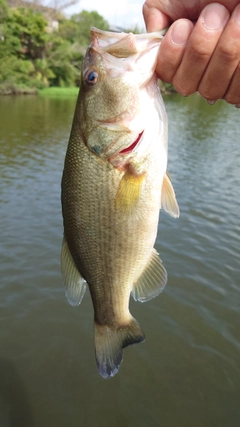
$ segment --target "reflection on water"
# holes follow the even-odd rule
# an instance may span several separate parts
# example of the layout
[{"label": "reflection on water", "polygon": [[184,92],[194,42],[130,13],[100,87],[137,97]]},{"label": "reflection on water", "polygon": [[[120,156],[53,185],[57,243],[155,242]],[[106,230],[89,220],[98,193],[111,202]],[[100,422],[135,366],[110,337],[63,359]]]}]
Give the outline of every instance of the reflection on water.
[{"label": "reflection on water", "polygon": [[33,427],[33,422],[31,410],[29,406],[27,396],[21,380],[12,362],[4,359],[0,359],[0,427]]},{"label": "reflection on water", "polygon": [[126,349],[124,362],[119,373],[113,380],[105,381],[99,377],[95,366],[92,329],[93,313],[90,298],[87,294],[80,307],[75,309],[66,303],[62,286],[59,261],[62,233],[60,198],[60,182],[65,152],[76,100],[33,97],[0,98],[0,162],[1,166],[0,207],[1,212],[0,275],[0,426],[22,427],[137,426],[191,427],[234,426],[239,424],[240,375],[239,280],[240,228],[239,170],[240,164],[239,111],[221,102],[211,107],[197,96],[186,99],[179,96],[171,96],[165,99],[169,117],[169,168],[181,210],[180,220],[174,220],[161,212],[157,245],[169,275],[168,284],[163,294],[146,304],[131,303],[131,310],[146,333],[146,342]]}]

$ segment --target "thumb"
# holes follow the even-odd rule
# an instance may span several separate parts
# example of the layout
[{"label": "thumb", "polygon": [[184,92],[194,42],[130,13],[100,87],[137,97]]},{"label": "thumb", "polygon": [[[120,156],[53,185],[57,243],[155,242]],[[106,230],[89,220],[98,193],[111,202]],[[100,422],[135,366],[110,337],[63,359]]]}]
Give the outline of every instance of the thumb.
[{"label": "thumb", "polygon": [[165,13],[161,12],[158,8],[151,6],[148,5],[147,0],[143,5],[143,15],[147,31],[150,32],[158,31],[163,29],[169,26],[170,22],[171,22],[169,18]]}]

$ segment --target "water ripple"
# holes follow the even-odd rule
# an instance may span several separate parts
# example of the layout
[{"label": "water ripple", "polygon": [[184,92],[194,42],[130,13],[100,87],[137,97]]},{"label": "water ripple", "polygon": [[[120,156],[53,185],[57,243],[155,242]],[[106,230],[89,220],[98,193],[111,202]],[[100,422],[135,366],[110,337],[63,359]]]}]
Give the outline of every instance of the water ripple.
[{"label": "water ripple", "polygon": [[[144,305],[131,302],[131,309],[146,333],[147,342],[128,351],[121,372],[111,383],[104,383],[98,378],[95,366],[93,345],[92,310],[89,292],[78,310],[69,307],[65,300],[60,271],[60,254],[62,234],[62,224],[60,198],[60,184],[65,152],[75,104],[73,100],[59,99],[29,98],[0,99],[1,189],[0,299],[1,315],[0,324],[1,352],[17,366],[24,380],[35,414],[34,426],[62,427],[79,425],[79,419],[85,426],[94,426],[98,418],[100,427],[129,425],[141,427],[162,425],[191,427],[236,426],[239,419],[240,349],[239,280],[240,227],[239,171],[240,167],[239,112],[223,103],[211,107],[197,96],[189,99],[175,96],[166,99],[169,121],[169,168],[181,210],[180,220],[174,220],[161,212],[156,246],[168,271],[168,285],[160,296]],[[0,407],[2,397],[0,385]]]}]

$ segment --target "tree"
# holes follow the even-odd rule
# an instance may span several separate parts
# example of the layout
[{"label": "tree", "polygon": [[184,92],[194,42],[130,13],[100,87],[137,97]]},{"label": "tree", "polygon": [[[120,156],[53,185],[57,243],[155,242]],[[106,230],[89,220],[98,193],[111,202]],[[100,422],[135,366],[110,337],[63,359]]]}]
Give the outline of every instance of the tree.
[{"label": "tree", "polygon": [[68,30],[72,41],[72,42],[76,42],[80,45],[87,47],[89,43],[90,30],[92,26],[94,26],[103,30],[108,30],[109,26],[108,22],[100,15],[95,11],[90,12],[83,10],[81,13],[73,15],[70,20],[70,23],[64,23],[62,28],[60,24],[59,32],[63,31],[63,36],[66,37]]},{"label": "tree", "polygon": [[5,20],[1,25],[0,52],[0,85],[7,89],[10,88],[16,92],[18,87],[41,87],[45,83],[38,79],[38,75],[34,61],[39,58],[43,58],[46,43],[48,36],[46,29],[47,22],[42,15],[38,13],[34,13],[32,9],[27,8],[10,9],[5,7],[3,0],[0,0],[5,10]]},{"label": "tree", "polygon": [[4,22],[7,17],[8,12],[8,8],[5,0],[0,0],[0,25]]},{"label": "tree", "polygon": [[[91,26],[96,26],[104,29],[108,29],[108,24],[101,15],[96,12],[90,12],[84,11],[68,20],[62,16],[59,23],[59,31],[48,32],[47,27],[48,23],[43,14],[28,7],[9,8],[4,0],[0,0],[0,92],[16,92],[24,87],[39,88],[50,85],[61,86],[71,86],[79,84],[81,63],[88,45]],[[13,1],[19,1],[24,2],[24,0],[10,0]]]},{"label": "tree", "polygon": [[46,15],[48,19],[55,20],[63,17],[63,13],[65,9],[79,2],[81,0],[30,0],[32,1],[26,0],[7,0],[8,6],[11,7],[18,8],[22,7],[27,8],[31,8],[34,12],[41,13]]},{"label": "tree", "polygon": [[52,35],[48,48],[47,55],[48,61],[51,69],[55,75],[55,79],[51,79],[51,84],[59,86],[68,86],[76,84],[78,85],[80,80],[80,70],[82,61],[87,48],[89,44],[90,28],[94,26],[104,29],[108,29],[110,24],[100,15],[96,11],[91,12],[83,11],[79,14],[73,15],[69,20],[65,19],[62,19],[59,24],[59,28],[58,32]]},{"label": "tree", "polygon": [[48,36],[46,30],[47,22],[40,13],[34,13],[32,9],[20,8],[18,9],[12,9],[8,10],[8,14],[2,28],[3,38],[0,49],[0,56],[5,52],[16,55],[18,57],[24,59],[34,59],[43,57],[45,44]]},{"label": "tree", "polygon": [[64,39],[57,34],[59,33],[54,33],[51,37],[46,50],[46,58],[49,68],[53,74],[49,81],[50,85],[63,87],[72,86],[76,85],[76,82],[80,74],[79,69],[82,60],[82,56],[75,48],[74,44],[71,44],[68,40]]}]

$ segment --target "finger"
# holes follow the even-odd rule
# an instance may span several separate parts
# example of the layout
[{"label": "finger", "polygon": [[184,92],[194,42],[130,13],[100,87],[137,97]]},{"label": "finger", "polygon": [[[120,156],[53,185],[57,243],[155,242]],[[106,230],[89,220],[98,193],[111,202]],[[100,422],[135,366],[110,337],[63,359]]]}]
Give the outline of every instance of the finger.
[{"label": "finger", "polygon": [[[228,22],[221,36],[214,52],[212,56],[202,79],[199,85],[198,91],[206,99],[214,101],[223,98],[226,92],[240,60],[240,4],[235,10]],[[237,73],[235,77],[236,82],[232,84],[231,92],[227,95],[231,97],[235,88],[237,80]],[[238,103],[239,100],[235,102],[234,98],[232,103]]]},{"label": "finger", "polygon": [[177,21],[170,27],[161,43],[159,51],[158,60],[156,68],[156,71],[160,79],[167,83],[172,83],[173,77],[177,70],[181,62],[186,46],[187,42],[192,31],[194,26],[192,22],[186,19],[182,19]]},{"label": "finger", "polygon": [[[239,108],[240,106],[240,45],[239,48],[239,61],[236,68],[230,84],[225,94],[224,99],[229,103],[236,104]],[[240,29],[240,4],[235,10],[233,13],[232,18],[234,19]],[[238,36],[238,44],[239,46],[239,42],[240,36]]]},{"label": "finger", "polygon": [[239,108],[240,108],[240,64],[239,62],[237,69],[236,69],[230,85],[224,98],[228,103],[233,104]]},{"label": "finger", "polygon": [[205,7],[201,13],[197,22],[191,34],[184,53],[182,61],[173,79],[173,83],[176,89],[181,93],[185,95],[188,95],[197,91],[199,84],[220,37],[229,19],[229,12],[223,5],[216,3],[212,3]]},{"label": "finger", "polygon": [[158,31],[165,28],[169,25],[169,19],[166,14],[160,11],[156,3],[156,7],[152,6],[149,6],[147,0],[143,5],[143,15],[146,26],[147,31],[150,32]]}]

